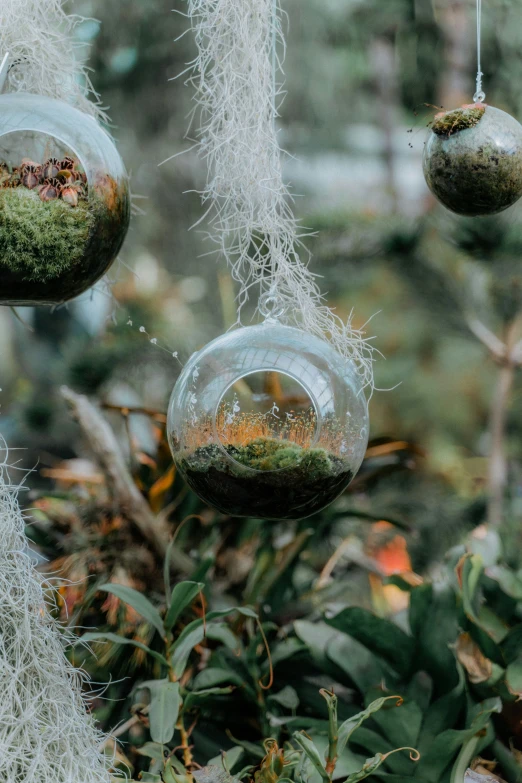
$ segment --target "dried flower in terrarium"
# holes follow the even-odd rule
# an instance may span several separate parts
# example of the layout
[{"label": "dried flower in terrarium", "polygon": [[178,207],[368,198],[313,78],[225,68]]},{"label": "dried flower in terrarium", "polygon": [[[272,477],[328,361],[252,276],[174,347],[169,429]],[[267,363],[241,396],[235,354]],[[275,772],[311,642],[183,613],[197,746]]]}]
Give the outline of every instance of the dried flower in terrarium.
[{"label": "dried flower in terrarium", "polygon": [[43,177],[47,179],[56,177],[61,169],[62,168],[61,163],[57,158],[50,158],[44,163],[43,168]]},{"label": "dried flower in terrarium", "polygon": [[39,191],[40,197],[42,201],[50,201],[59,198],[61,191],[61,184],[58,178],[50,178],[45,180],[41,187]]},{"label": "dried flower in terrarium", "polygon": [[424,173],[428,186],[437,198],[449,209],[458,214],[470,216],[492,214],[502,211],[516,202],[522,194],[522,126],[509,114],[488,105],[477,103],[437,115],[431,127],[424,154]]}]

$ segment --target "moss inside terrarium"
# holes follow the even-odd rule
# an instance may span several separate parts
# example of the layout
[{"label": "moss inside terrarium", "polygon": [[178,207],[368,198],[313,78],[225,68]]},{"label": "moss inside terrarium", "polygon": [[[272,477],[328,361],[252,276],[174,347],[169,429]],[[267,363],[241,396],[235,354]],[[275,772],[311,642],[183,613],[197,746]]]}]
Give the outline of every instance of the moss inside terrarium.
[{"label": "moss inside terrarium", "polygon": [[5,266],[13,272],[20,274],[24,280],[36,280],[45,281],[56,277],[77,264],[83,257],[95,220],[93,211],[86,201],[81,201],[74,207],[60,199],[43,201],[37,191],[21,186],[0,191],[0,266]]},{"label": "moss inside terrarium", "polygon": [[14,165],[0,161],[0,303],[21,305],[37,303],[56,304],[72,299],[97,281],[110,265],[119,251],[129,223],[130,207],[126,182],[119,183],[103,172],[95,173],[89,183],[80,162],[71,155],[60,158],[50,158],[39,163],[24,157]]},{"label": "moss inside terrarium", "polygon": [[431,126],[434,133],[440,136],[449,136],[460,131],[475,127],[483,117],[486,107],[484,106],[472,106],[468,107],[464,107],[438,115]]},{"label": "moss inside terrarium", "polygon": [[522,126],[512,117],[494,107],[470,106],[446,113],[436,119],[425,147],[424,162],[424,172],[427,184],[440,202],[455,213],[468,216],[494,214],[506,209],[517,201],[522,193]]},{"label": "moss inside terrarium", "polygon": [[211,444],[200,446],[182,460],[181,466],[189,484],[196,493],[211,505],[229,515],[257,517],[275,520],[304,518],[324,508],[348,485],[353,475],[345,460],[323,448],[305,447],[291,441],[264,437],[258,437],[243,445],[226,444],[222,446]]}]

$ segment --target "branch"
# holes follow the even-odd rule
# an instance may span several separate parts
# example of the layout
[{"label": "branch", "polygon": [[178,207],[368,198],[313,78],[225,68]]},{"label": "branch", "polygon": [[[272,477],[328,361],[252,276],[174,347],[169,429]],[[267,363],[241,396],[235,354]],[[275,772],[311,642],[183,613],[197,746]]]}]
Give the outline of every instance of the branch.
[{"label": "branch", "polygon": [[[114,502],[138,528],[144,537],[162,558],[165,554],[169,543],[170,533],[166,520],[155,516],[133,480],[113,431],[98,409],[84,395],[80,395],[65,386],[60,389],[62,396],[71,409],[74,417],[78,422],[86,437],[106,477],[108,487]],[[186,558],[178,552],[173,554],[174,564],[185,572],[187,569]]]},{"label": "branch", "polygon": [[505,451],[505,430],[508,406],[515,375],[516,364],[513,358],[518,319],[515,319],[506,330],[506,339],[504,352],[505,358],[500,369],[497,383],[491,405],[490,416],[491,449],[488,470],[488,522],[493,527],[499,527],[502,521],[505,489],[507,481],[507,463]]},{"label": "branch", "polygon": [[506,347],[503,341],[499,338],[484,324],[477,318],[473,316],[469,316],[466,320],[467,326],[475,337],[488,349],[495,361],[503,363],[506,359]]}]

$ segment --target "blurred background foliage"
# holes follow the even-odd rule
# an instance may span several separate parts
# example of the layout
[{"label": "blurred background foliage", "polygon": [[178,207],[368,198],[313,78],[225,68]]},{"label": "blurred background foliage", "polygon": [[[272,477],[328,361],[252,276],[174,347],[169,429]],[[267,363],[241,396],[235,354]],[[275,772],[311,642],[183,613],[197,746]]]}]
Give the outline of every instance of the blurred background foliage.
[{"label": "blurred background foliage", "polygon": [[[366,679],[343,673],[323,648],[329,638],[318,624],[325,610],[362,607],[378,616],[394,616],[408,638],[422,635],[419,619],[405,620],[410,590],[419,590],[428,576],[449,590],[460,608],[464,588],[452,571],[461,555],[520,569],[522,388],[516,366],[503,367],[503,345],[514,348],[522,336],[522,207],[480,220],[455,217],[433,202],[421,176],[425,128],[438,110],[470,102],[475,88],[475,0],[283,0],[288,17],[285,99],[279,122],[286,174],[296,196],[296,212],[318,234],[308,241],[324,291],[345,318],[353,308],[355,326],[366,325],[383,357],[378,360],[371,408],[372,440],[361,472],[345,495],[323,514],[295,525],[268,526],[260,520],[229,520],[202,506],[174,474],[164,436],[164,411],[182,361],[235,320],[234,289],[226,268],[203,255],[206,248],[197,230],[188,230],[202,214],[197,191],[206,173],[192,152],[158,164],[191,145],[184,137],[192,96],[177,76],[194,54],[182,2],[77,0],[73,9],[86,18],[77,34],[89,46],[95,84],[110,109],[112,130],[132,176],[136,214],[118,266],[112,272],[113,298],[104,289],[57,311],[0,310],[1,430],[25,468],[34,468],[28,503],[34,510],[29,530],[45,568],[61,568],[74,584],[64,588],[62,614],[72,624],[115,629],[155,645],[151,628],[119,602],[98,593],[102,583],[119,583],[146,593],[156,603],[162,590],[162,554],[114,496],[109,472],[89,442],[89,427],[76,425],[60,393],[63,383],[98,402],[128,463],[131,476],[155,518],[171,532],[190,517],[179,533],[173,570],[177,576],[206,583],[205,601],[211,607],[253,605],[267,624],[269,641],[299,645],[299,687],[282,651],[278,690],[286,681],[314,721],[327,713],[317,689],[339,683],[349,714],[373,695]],[[514,0],[491,0],[484,5],[484,83],[488,101],[522,119],[522,18]],[[447,659],[447,643],[456,644],[458,627],[474,640],[471,658],[480,654],[504,671],[513,662],[512,648],[501,649],[504,637],[485,643],[479,615],[466,611],[463,624],[453,610],[432,609],[449,618],[440,665],[427,665],[432,683],[423,696],[419,672],[409,667],[387,674],[397,687],[417,682],[416,704],[422,713],[444,689],[458,682],[456,658]],[[113,645],[88,664],[97,681],[122,680],[110,688],[114,700],[96,704],[105,726],[125,721],[136,682],[158,676],[144,654],[129,656],[125,647]],[[251,706],[225,703],[224,714],[249,715],[243,741],[257,742],[283,725],[296,700],[289,691],[266,712],[257,679],[267,674],[251,663]],[[507,631],[520,621],[519,582],[505,576],[499,597],[494,574],[480,576],[482,593],[468,605],[489,599]],[[471,701],[497,695],[490,670],[475,695],[469,696],[466,718],[462,691],[452,722],[441,728],[469,731]],[[199,762],[219,752],[227,736],[217,727],[215,740],[205,722],[199,733]],[[147,740],[147,720],[137,718],[127,738],[135,770],[146,768],[131,748]],[[233,652],[200,649],[193,678],[213,656],[218,669],[227,669]],[[256,625],[233,626],[247,645],[250,662],[259,648]],[[508,749],[513,730],[505,713],[499,733]],[[395,572],[410,575],[397,585],[385,581]],[[505,779],[519,780],[504,757]],[[519,687],[499,693],[506,704]],[[411,774],[397,761],[395,774]]]}]

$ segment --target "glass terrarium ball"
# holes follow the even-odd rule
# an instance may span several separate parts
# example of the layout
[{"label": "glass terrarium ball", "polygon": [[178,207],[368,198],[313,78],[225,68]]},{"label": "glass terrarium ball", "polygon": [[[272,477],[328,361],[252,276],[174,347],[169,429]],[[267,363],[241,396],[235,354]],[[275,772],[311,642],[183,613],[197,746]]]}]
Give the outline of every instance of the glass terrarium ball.
[{"label": "glass terrarium ball", "polygon": [[170,444],[176,465],[192,489],[206,502],[227,515],[275,520],[301,519],[323,509],[345,489],[359,468],[366,450],[369,426],[367,404],[360,377],[354,364],[344,358],[327,342],[317,337],[269,319],[260,325],[238,329],[215,340],[191,357],[176,384],[170,401],[167,424]]},{"label": "glass terrarium ball", "polygon": [[522,194],[522,125],[510,115],[494,107],[478,103],[440,114],[435,119],[425,146],[423,167],[427,184],[436,197],[449,209],[458,214],[469,216],[487,215],[500,212],[515,203]]},{"label": "glass terrarium ball", "polygon": [[111,139],[94,119],[66,103],[39,95],[15,93],[0,95],[0,304],[11,305],[58,304],[76,297],[96,282],[107,270],[118,254],[126,234],[130,218],[130,199],[128,178],[122,160]]}]

